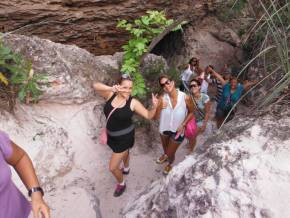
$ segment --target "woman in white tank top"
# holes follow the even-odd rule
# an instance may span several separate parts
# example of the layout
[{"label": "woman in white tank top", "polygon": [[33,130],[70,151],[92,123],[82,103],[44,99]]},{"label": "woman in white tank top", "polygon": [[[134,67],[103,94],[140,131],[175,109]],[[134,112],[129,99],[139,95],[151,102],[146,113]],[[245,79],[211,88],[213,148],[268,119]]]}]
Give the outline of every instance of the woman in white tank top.
[{"label": "woman in white tank top", "polygon": [[157,109],[156,116],[160,116],[159,130],[164,153],[156,162],[161,164],[167,161],[169,162],[162,173],[168,174],[172,168],[171,165],[174,161],[176,151],[184,138],[184,129],[187,123],[193,115],[192,111],[193,107],[189,97],[184,92],[177,90],[175,86],[175,82],[171,80],[168,76],[164,75],[159,77],[159,85],[163,88],[164,93],[160,101]]}]

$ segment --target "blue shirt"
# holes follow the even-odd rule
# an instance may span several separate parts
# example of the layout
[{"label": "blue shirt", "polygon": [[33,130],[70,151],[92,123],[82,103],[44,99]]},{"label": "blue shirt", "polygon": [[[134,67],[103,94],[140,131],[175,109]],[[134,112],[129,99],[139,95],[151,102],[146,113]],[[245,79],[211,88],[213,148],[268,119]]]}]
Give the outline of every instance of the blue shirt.
[{"label": "blue shirt", "polygon": [[223,91],[221,99],[218,105],[219,108],[224,109],[228,109],[232,108],[235,103],[239,100],[242,95],[243,89],[244,91],[244,87],[243,85],[239,83],[234,93],[231,93],[231,87],[230,83],[228,83],[223,87]]}]

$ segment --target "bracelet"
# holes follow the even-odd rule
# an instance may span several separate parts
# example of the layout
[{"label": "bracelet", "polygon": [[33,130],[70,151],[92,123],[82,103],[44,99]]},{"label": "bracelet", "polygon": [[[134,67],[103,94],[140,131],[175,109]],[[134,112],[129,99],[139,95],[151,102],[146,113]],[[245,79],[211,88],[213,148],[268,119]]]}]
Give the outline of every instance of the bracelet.
[{"label": "bracelet", "polygon": [[31,188],[28,192],[28,196],[31,197],[32,193],[37,192],[41,192],[42,196],[44,196],[44,192],[42,188],[40,187],[35,187]]}]

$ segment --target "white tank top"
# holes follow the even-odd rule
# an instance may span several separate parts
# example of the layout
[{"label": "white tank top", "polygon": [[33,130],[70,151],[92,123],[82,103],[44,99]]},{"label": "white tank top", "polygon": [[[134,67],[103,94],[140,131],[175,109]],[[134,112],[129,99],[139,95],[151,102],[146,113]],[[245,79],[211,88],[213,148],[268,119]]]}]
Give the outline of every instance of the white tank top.
[{"label": "white tank top", "polygon": [[165,131],[169,131],[176,132],[177,130],[185,119],[187,115],[187,109],[185,99],[185,93],[178,90],[177,89],[178,94],[177,101],[177,103],[174,109],[172,107],[172,102],[171,104],[170,98],[168,94],[164,94],[163,99],[167,104],[167,107],[161,110],[160,118],[159,131],[161,133]]}]

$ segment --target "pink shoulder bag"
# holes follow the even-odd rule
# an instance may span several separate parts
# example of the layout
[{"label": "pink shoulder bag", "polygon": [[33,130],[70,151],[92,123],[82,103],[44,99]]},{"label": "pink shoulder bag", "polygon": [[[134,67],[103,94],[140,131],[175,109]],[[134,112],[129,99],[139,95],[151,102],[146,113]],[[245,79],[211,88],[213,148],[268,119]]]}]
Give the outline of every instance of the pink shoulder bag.
[{"label": "pink shoulder bag", "polygon": [[[107,131],[106,127],[104,128],[102,128],[99,133],[99,143],[103,145],[106,145],[107,143]],[[112,114],[117,108],[123,104],[123,102],[121,102],[121,104],[117,107],[116,107],[113,109],[112,110],[109,114],[106,120],[106,124],[105,127],[107,124],[109,119]]]}]

